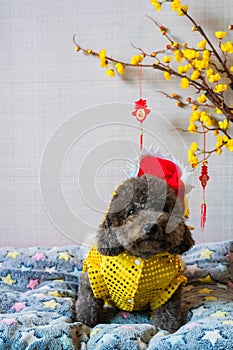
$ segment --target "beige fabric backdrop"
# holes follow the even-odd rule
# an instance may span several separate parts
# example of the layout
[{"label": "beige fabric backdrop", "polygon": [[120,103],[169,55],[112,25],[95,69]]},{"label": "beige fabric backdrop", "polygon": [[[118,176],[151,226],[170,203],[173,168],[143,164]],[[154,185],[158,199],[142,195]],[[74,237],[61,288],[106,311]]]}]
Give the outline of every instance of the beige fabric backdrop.
[{"label": "beige fabric backdrop", "polygon": [[[140,97],[136,70],[129,70],[125,76],[112,78],[106,76],[96,59],[76,53],[72,41],[73,34],[77,32],[77,40],[85,47],[98,50],[105,47],[110,55],[127,61],[136,51],[132,48],[131,43],[148,51],[159,50],[166,42],[154,25],[144,14],[152,16],[170,29],[179,40],[197,43],[199,39],[196,33],[191,32],[189,23],[172,12],[164,10],[159,14],[152,8],[150,1],[128,0],[95,1],[91,0],[0,0],[0,40],[1,44],[0,65],[0,163],[0,246],[59,245],[90,242],[95,235],[96,228],[101,221],[114,187],[124,178],[125,160],[134,158],[138,147],[138,126],[131,114],[135,101]],[[201,232],[199,227],[200,215],[201,191],[198,179],[200,170],[194,172],[192,179],[195,188],[189,197],[191,213],[189,223],[195,226],[194,236],[197,242],[217,241],[232,238],[232,194],[233,182],[232,175],[233,165],[232,154],[226,153],[220,157],[214,155],[209,163],[210,182],[207,187],[208,217],[205,231]],[[187,111],[178,110],[172,102],[156,91],[165,89],[169,94],[177,90],[177,81],[166,83],[161,74],[149,70],[143,72],[143,95],[152,111],[145,124],[145,146],[159,146],[163,152],[169,152],[184,162],[190,142],[196,138],[173,130],[177,127],[187,127]],[[233,5],[232,0],[187,0],[190,12],[212,37],[215,30],[225,30],[232,21]]]}]

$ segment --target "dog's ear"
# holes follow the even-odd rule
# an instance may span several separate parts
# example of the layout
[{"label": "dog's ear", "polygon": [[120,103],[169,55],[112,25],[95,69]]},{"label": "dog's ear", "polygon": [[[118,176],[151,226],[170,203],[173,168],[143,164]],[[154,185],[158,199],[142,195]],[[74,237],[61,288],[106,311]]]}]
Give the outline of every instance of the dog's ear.
[{"label": "dog's ear", "polygon": [[114,230],[111,226],[111,222],[108,216],[107,216],[104,221],[101,225],[97,233],[97,248],[99,252],[103,255],[108,256],[116,256],[124,251],[124,249],[120,244],[117,239]]},{"label": "dog's ear", "polygon": [[195,243],[195,242],[189,229],[188,227],[184,222],[184,231],[183,236],[184,238],[182,242],[178,248],[178,254],[182,254],[190,249]]}]

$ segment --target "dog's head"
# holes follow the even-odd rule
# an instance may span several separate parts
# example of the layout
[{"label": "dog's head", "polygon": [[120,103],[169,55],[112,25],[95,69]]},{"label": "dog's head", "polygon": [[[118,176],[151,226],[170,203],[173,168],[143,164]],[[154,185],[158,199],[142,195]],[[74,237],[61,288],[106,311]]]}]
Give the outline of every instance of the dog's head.
[{"label": "dog's head", "polygon": [[173,254],[182,254],[193,246],[194,242],[190,232],[183,219],[183,209],[179,199],[177,199],[174,190],[169,187],[165,181],[151,175],[144,175],[139,177],[128,179],[119,186],[117,190],[113,195],[107,214],[97,233],[97,244],[99,252],[104,255],[108,255],[112,256],[117,255],[126,250],[131,254],[145,259],[162,252],[169,252]]}]

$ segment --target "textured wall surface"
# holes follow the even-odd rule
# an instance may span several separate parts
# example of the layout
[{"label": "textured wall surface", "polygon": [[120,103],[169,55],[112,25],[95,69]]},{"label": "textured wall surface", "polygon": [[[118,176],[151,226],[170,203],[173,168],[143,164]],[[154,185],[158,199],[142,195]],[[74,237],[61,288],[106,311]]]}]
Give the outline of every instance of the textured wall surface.
[{"label": "textured wall surface", "polygon": [[[122,0],[101,1],[87,0],[0,0],[0,40],[1,44],[0,65],[0,195],[1,206],[0,215],[0,246],[61,245],[92,241],[96,228],[101,221],[114,187],[125,178],[124,170],[126,159],[134,159],[138,145],[139,126],[131,114],[139,94],[137,70],[131,69],[122,77],[108,78],[96,59],[76,52],[71,38],[75,32],[80,45],[98,51],[104,47],[110,55],[126,61],[137,52],[130,43],[149,52],[163,48],[166,42],[152,22],[145,15],[145,13],[171,29],[171,33],[179,40],[197,43],[199,38],[197,33],[192,33],[190,23],[167,8],[158,14],[148,1]],[[191,141],[200,139],[174,129],[188,127],[187,110],[178,109],[173,102],[157,91],[162,90],[168,93],[179,92],[177,81],[172,79],[169,83],[164,81],[162,74],[148,69],[143,72],[143,95],[152,111],[145,123],[144,145],[148,148],[152,143],[155,148],[159,146],[164,153],[169,152],[182,161],[186,162],[187,150]],[[221,157],[213,156],[209,162],[210,181],[206,193],[208,209],[206,229],[203,233],[199,228],[201,195],[198,169],[192,174],[192,181],[195,188],[189,196],[191,214],[189,224],[195,226],[194,236],[197,242],[217,241],[232,238],[232,209],[233,167],[232,154],[225,152]],[[201,0],[195,1],[187,0],[190,12],[212,38],[216,30],[225,30],[232,22],[233,4],[232,0]]]}]

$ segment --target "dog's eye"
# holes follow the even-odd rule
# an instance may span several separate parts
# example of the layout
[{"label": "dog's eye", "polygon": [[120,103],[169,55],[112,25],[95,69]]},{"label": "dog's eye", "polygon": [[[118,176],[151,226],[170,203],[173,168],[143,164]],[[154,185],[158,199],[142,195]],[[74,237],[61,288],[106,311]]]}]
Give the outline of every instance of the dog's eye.
[{"label": "dog's eye", "polygon": [[128,211],[127,216],[131,216],[131,215],[135,214],[135,209],[132,208]]}]

